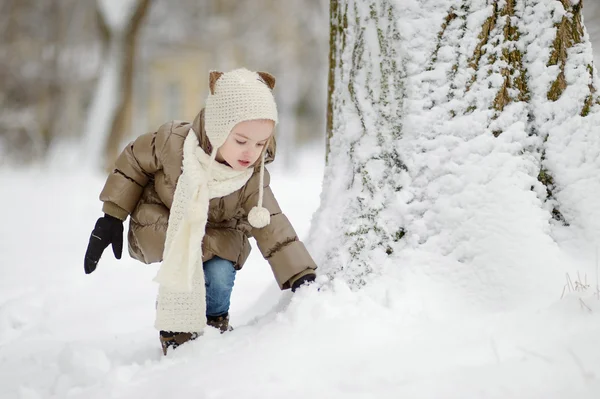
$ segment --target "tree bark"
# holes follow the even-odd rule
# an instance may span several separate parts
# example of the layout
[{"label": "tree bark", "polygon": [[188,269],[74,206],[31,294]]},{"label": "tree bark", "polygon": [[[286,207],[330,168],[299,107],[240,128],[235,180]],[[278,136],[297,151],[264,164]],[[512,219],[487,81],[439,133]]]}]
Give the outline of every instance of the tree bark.
[{"label": "tree bark", "polygon": [[344,273],[352,284],[361,285],[365,283],[364,276],[370,273],[373,258],[389,256],[393,251],[391,244],[402,237],[403,231],[395,218],[384,214],[389,203],[394,201],[394,193],[400,190],[406,168],[400,158],[396,145],[402,130],[401,111],[403,100],[402,79],[405,75],[399,56],[399,33],[393,1],[331,1],[330,60],[327,121],[327,142],[328,162],[334,169],[337,162],[352,165],[352,173],[342,176],[342,169],[329,171],[333,186],[345,191],[358,193],[344,204],[344,211],[338,216],[345,228],[341,245],[327,255],[331,261],[339,264],[348,252],[352,260],[344,269]]},{"label": "tree bark", "polygon": [[338,51],[339,53],[338,43],[339,39],[343,33],[344,29],[347,28],[347,22],[340,11],[340,2],[337,0],[330,0],[330,22],[329,57],[328,80],[328,93],[327,104],[326,127],[326,161],[330,150],[330,141],[333,134],[333,98],[335,87],[335,71],[338,64]]}]

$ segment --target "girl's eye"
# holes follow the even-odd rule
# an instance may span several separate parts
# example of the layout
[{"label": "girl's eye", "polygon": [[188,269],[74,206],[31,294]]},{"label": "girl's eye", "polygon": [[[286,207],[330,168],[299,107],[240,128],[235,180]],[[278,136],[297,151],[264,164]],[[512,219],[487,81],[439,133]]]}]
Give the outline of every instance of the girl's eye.
[{"label": "girl's eye", "polygon": [[242,141],[236,140],[237,143],[241,145],[242,145],[246,144],[245,140],[244,142]]},{"label": "girl's eye", "polygon": [[264,147],[266,143],[258,143],[257,146],[262,147]]}]

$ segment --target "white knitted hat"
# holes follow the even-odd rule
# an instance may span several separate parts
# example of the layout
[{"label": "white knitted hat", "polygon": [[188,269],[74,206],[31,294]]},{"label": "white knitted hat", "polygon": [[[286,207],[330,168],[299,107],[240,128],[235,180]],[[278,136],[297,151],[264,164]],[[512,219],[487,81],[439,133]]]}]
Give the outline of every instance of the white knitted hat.
[{"label": "white knitted hat", "polygon": [[[211,162],[215,159],[218,149],[223,145],[234,126],[243,121],[264,119],[271,120],[277,125],[278,119],[278,112],[272,90],[275,84],[275,77],[265,72],[254,72],[243,68],[224,73],[215,71],[210,71],[210,91],[205,104],[205,130],[212,147]],[[257,205],[249,212],[248,219],[250,224],[256,228],[262,228],[270,223],[270,214],[268,210],[262,207],[264,174],[264,159],[266,155],[266,149],[261,157],[259,196]]]}]

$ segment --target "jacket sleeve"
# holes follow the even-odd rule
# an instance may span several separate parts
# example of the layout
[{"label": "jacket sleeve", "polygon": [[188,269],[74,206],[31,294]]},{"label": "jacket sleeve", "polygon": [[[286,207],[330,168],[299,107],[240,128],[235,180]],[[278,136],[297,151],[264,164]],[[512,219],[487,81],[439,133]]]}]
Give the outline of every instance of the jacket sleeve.
[{"label": "jacket sleeve", "polygon": [[100,200],[104,202],[103,212],[123,220],[133,212],[145,187],[152,175],[162,168],[162,153],[172,131],[172,122],[160,127],[157,132],[149,133],[143,135],[127,145],[116,160],[114,169],[110,174],[100,194]]},{"label": "jacket sleeve", "polygon": [[[252,233],[264,258],[269,262],[280,289],[284,290],[290,288],[295,280],[309,273],[313,273],[317,266],[304,245],[299,239],[292,225],[280,208],[269,185],[271,178],[265,169],[263,195],[263,207],[269,210],[271,217],[270,224],[261,229],[253,228]],[[244,208],[247,214],[257,204],[258,196],[258,183],[256,189],[245,199]]]}]

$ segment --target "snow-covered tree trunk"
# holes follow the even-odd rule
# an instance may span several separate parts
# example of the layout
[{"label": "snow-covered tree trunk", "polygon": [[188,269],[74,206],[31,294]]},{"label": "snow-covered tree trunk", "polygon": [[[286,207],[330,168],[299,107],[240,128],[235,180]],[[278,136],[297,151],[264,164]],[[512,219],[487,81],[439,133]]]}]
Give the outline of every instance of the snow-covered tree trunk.
[{"label": "snow-covered tree trunk", "polygon": [[310,245],[322,269],[356,287],[378,276],[420,276],[432,281],[432,286],[472,301],[503,307],[559,291],[566,244],[573,241],[590,253],[600,237],[600,202],[589,194],[600,190],[600,104],[591,46],[581,20],[581,0],[381,0],[377,1],[335,0],[331,2],[331,43],[328,122],[328,155],[321,206],[313,220]]},{"label": "snow-covered tree trunk", "polygon": [[102,167],[109,168],[119,151],[121,140],[125,133],[127,117],[132,95],[136,37],[143,20],[146,15],[150,5],[150,0],[97,0],[97,17],[103,41],[103,67],[101,73],[88,115],[84,135],[85,144],[84,149],[85,159],[95,167]]},{"label": "snow-covered tree trunk", "polygon": [[342,1],[332,0],[331,5],[331,35],[328,128],[331,138],[328,142],[328,170],[324,186],[329,194],[323,198],[323,207],[336,211],[336,228],[342,228],[339,240],[329,253],[328,260],[337,266],[331,269],[335,273],[342,271],[353,284],[364,284],[366,275],[372,271],[375,263],[383,262],[393,252],[392,243],[397,242],[404,234],[401,219],[393,211],[396,194],[402,187],[406,166],[402,163],[397,147],[403,129],[401,114],[404,96],[403,79],[405,75],[399,51],[400,37],[393,1]]}]

